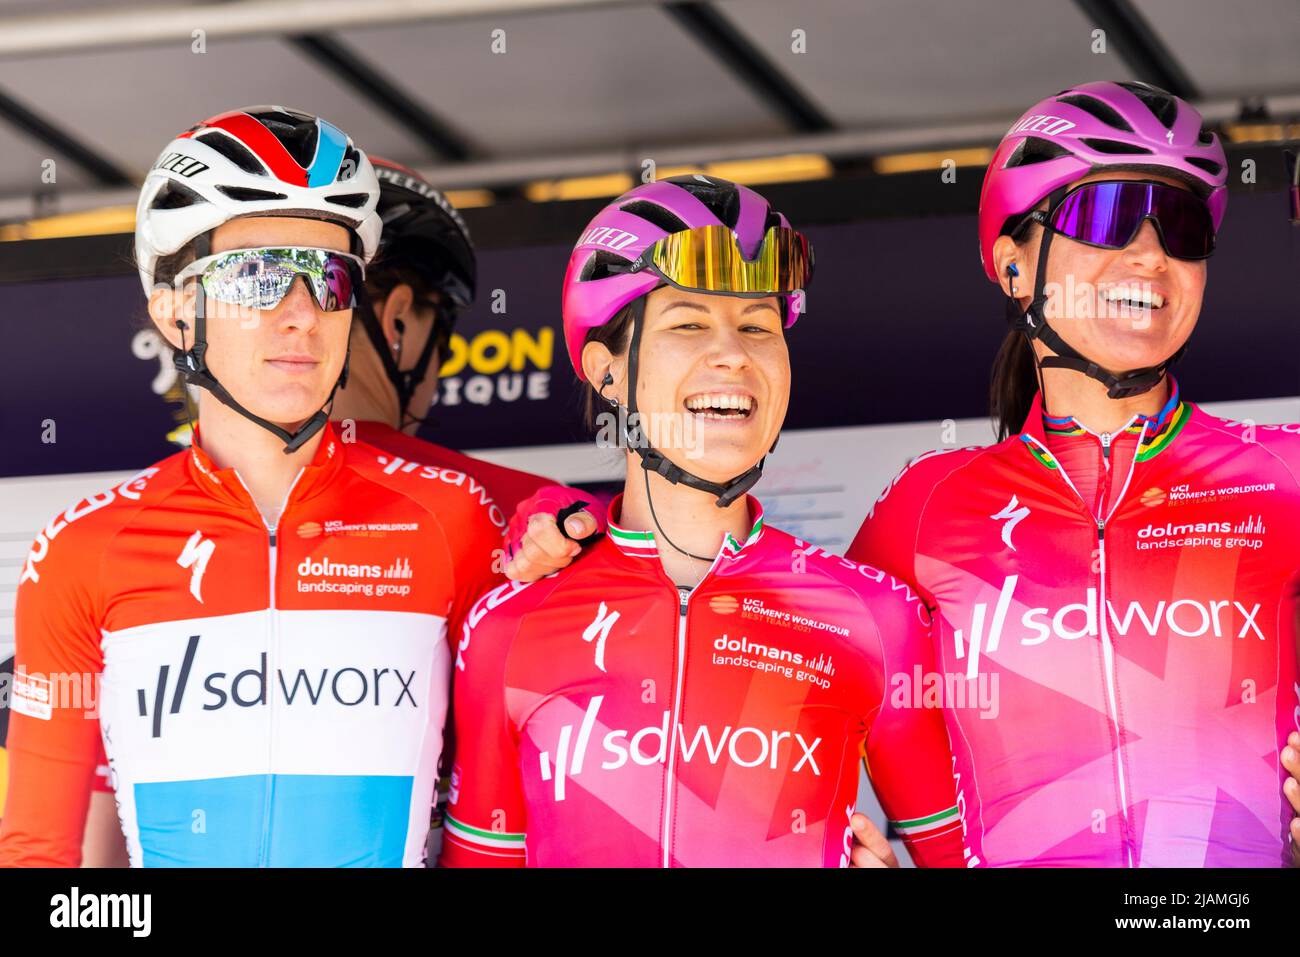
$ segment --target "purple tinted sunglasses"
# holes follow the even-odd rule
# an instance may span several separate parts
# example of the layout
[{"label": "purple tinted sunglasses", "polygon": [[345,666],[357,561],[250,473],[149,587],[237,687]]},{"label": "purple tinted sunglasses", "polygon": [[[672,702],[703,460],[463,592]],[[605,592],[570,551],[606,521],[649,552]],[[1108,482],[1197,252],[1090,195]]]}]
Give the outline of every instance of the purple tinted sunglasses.
[{"label": "purple tinted sunglasses", "polygon": [[1207,259],[1215,250],[1215,234],[1212,217],[1206,203],[1189,191],[1160,182],[1131,180],[1089,182],[1070,190],[1055,207],[1046,212],[1036,211],[1029,213],[1023,224],[1034,221],[1072,240],[1096,247],[1114,250],[1125,248],[1133,241],[1144,222],[1151,219],[1165,251],[1169,256],[1184,260]]}]

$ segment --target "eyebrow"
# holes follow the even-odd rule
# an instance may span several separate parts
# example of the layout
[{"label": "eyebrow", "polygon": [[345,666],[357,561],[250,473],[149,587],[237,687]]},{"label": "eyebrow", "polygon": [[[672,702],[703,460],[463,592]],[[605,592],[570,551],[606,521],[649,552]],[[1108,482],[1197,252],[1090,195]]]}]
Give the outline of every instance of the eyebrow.
[{"label": "eyebrow", "polygon": [[[672,302],[665,307],[663,312],[682,307],[706,313],[711,312],[706,305],[694,301],[686,300],[678,300]],[[780,312],[772,303],[764,301],[757,301],[747,307],[742,311],[746,314],[758,309],[769,309],[775,312]]]}]

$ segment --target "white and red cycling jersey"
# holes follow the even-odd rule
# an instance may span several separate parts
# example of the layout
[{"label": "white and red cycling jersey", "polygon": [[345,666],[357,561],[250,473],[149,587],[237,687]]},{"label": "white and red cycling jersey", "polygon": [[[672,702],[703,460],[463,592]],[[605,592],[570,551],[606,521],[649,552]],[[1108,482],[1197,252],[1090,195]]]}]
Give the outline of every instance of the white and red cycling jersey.
[{"label": "white and red cycling jersey", "polygon": [[508,584],[489,592],[472,608],[461,639],[453,686],[457,749],[441,864],[455,866],[830,866],[846,864],[863,756],[882,804],[921,865],[962,865],[963,859],[947,738],[941,714],[898,688],[930,670],[927,615],[914,593],[897,581],[764,526],[758,501],[750,498],[752,529],[743,543],[727,537],[707,574],[693,590],[682,593],[662,571],[653,534],[617,527],[621,497],[609,507],[609,534],[567,569],[530,585]]},{"label": "white and red cycling jersey", "polygon": [[1278,866],[1287,854],[1290,807],[1280,787],[1287,774],[1278,757],[1288,732],[1300,726],[1295,612],[1300,567],[1300,441],[1295,427],[1257,426],[1218,419],[1181,400],[1175,383],[1165,408],[1110,435],[1092,434],[1071,418],[1044,417],[1039,395],[1022,433],[993,446],[921,455],[880,496],[848,554],[900,577],[915,587],[935,616],[933,639],[941,670],[992,693],[995,710],[946,709],[968,846],[981,862],[994,865],[1117,866]]},{"label": "white and red cycling jersey", "polygon": [[463,472],[416,463],[361,443],[340,443],[331,425],[289,492],[276,527],[268,528],[236,471],[217,468],[198,445],[58,514],[39,534],[21,571],[16,611],[16,664],[9,741],[11,781],[0,837],[0,865],[69,865],[77,863],[100,724],[133,865],[257,866],[418,865],[423,860],[447,704],[452,635],[475,597],[497,578],[504,516],[479,482]]}]

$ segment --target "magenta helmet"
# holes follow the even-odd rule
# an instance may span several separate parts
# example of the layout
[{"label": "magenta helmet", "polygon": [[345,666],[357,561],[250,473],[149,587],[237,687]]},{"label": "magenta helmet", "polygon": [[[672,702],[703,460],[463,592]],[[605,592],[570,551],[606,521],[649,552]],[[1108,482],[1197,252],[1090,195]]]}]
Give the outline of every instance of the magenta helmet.
[{"label": "magenta helmet", "polygon": [[[582,378],[581,355],[588,331],[608,323],[625,305],[657,288],[664,281],[650,270],[634,273],[610,272],[611,265],[630,265],[657,241],[674,233],[705,226],[725,225],[735,233],[742,253],[748,257],[756,254],[769,227],[789,227],[789,222],[755,191],[720,178],[697,174],[674,177],[633,188],[605,207],[589,223],[573,249],[565,275],[562,298],[563,327],[569,356],[577,375]],[[792,325],[798,314],[787,298],[784,303],[786,327]]]},{"label": "magenta helmet", "polygon": [[995,240],[1018,219],[1055,191],[1098,170],[1148,170],[1181,179],[1208,204],[1216,231],[1226,210],[1226,156],[1217,136],[1205,128],[1201,115],[1187,102],[1147,83],[1099,81],[1076,86],[1034,105],[1015,123],[1001,141],[988,168],[982,187],[979,211],[979,234],[982,263],[990,280],[997,281],[992,253]]}]

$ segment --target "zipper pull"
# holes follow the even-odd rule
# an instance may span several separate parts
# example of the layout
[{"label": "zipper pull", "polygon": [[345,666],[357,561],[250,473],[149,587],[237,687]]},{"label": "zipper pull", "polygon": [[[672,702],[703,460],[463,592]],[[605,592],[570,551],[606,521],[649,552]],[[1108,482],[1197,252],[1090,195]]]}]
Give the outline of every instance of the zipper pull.
[{"label": "zipper pull", "polygon": [[680,616],[684,618],[687,614],[689,598],[692,590],[686,586],[678,586],[680,602],[679,607]]},{"label": "zipper pull", "polygon": [[269,541],[270,547],[274,548],[276,545],[276,530],[273,529],[269,530]]},{"label": "zipper pull", "polygon": [[1100,544],[1104,539],[1104,533],[1105,527],[1103,521],[1097,521],[1097,535]]},{"label": "zipper pull", "polygon": [[1111,448],[1112,434],[1103,432],[1099,436],[1101,444],[1103,456],[1108,462]]}]

